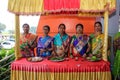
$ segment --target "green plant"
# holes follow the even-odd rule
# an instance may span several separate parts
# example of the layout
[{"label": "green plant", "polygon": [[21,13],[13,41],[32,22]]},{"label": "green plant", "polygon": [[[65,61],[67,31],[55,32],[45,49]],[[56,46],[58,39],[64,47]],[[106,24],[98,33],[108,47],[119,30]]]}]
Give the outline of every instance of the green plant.
[{"label": "green plant", "polygon": [[20,49],[23,50],[27,48],[28,48],[28,42],[24,42],[26,43],[22,43],[20,46]]},{"label": "green plant", "polygon": [[6,56],[6,52],[8,52],[4,49],[0,50],[0,55],[2,58]]}]

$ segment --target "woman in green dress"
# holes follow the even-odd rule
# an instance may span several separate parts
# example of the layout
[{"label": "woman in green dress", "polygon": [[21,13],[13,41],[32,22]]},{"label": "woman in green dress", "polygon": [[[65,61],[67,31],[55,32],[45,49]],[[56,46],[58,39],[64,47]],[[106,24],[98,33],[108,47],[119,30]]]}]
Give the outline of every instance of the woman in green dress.
[{"label": "woman in green dress", "polygon": [[[90,35],[90,39],[91,49],[91,55],[89,56],[96,56],[98,58],[102,58],[102,53],[104,53],[103,50],[104,38],[104,34],[102,32],[102,26],[101,22],[95,22],[94,27],[95,30],[93,34]],[[110,52],[110,46],[111,42],[110,39],[110,35],[108,38],[108,51],[107,58],[109,56]]]},{"label": "woman in green dress", "polygon": [[[116,35],[115,33],[114,40],[114,42],[113,43],[115,56],[113,68],[113,74],[115,78],[115,80],[120,80],[120,33],[119,31]],[[119,79],[116,78],[118,78],[119,76]]]}]

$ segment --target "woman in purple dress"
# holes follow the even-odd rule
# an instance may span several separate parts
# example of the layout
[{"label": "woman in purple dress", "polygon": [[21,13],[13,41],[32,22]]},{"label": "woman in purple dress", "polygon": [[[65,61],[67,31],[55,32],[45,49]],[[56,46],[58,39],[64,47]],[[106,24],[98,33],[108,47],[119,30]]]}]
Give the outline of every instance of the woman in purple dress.
[{"label": "woman in purple dress", "polygon": [[86,56],[90,50],[90,44],[88,43],[89,41],[89,36],[88,36],[84,34],[83,33],[83,25],[81,24],[77,24],[76,27],[76,34],[72,36],[71,46],[70,44],[71,48],[70,46],[70,54],[74,56],[74,57],[83,56],[81,57],[86,57]]},{"label": "woman in purple dress", "polygon": [[44,33],[43,37],[40,37],[38,41],[37,50],[37,56],[45,57],[50,56],[53,49],[53,38],[48,35],[48,34],[50,31],[50,27],[47,25],[43,27],[43,33]]}]

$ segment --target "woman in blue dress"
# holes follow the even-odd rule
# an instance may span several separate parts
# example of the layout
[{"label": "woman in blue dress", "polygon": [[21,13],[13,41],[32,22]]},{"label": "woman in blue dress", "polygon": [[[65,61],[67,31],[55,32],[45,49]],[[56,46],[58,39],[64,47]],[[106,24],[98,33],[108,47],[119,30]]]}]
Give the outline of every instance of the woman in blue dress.
[{"label": "woman in blue dress", "polygon": [[55,55],[59,57],[65,57],[66,56],[67,58],[70,44],[70,36],[65,32],[66,28],[65,24],[60,24],[58,28],[58,35],[57,33],[54,37],[54,48],[53,55]]},{"label": "woman in blue dress", "polygon": [[43,27],[43,32],[44,34],[42,38],[41,36],[38,40],[37,51],[37,56],[45,57],[50,56],[53,49],[53,38],[48,35],[48,34],[50,31],[50,27],[47,25]]}]

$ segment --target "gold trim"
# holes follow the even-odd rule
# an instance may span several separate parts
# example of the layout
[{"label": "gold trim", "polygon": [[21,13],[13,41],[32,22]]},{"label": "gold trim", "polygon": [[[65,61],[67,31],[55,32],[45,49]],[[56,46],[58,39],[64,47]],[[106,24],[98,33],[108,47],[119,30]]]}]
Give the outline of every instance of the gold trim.
[{"label": "gold trim", "polygon": [[111,80],[111,73],[109,72],[32,72],[22,71],[12,70],[11,73],[11,80]]}]

